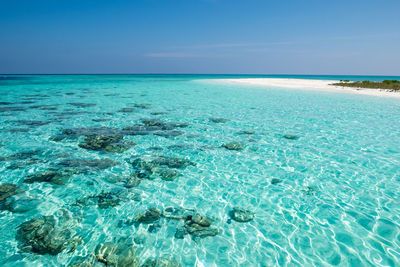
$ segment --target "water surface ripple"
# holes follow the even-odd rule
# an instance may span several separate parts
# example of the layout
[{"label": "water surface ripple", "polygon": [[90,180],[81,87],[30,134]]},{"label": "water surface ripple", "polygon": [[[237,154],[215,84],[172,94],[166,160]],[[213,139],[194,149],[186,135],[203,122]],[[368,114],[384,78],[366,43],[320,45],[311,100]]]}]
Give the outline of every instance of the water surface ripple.
[{"label": "water surface ripple", "polygon": [[[400,262],[400,131],[400,101],[396,99],[284,89],[215,84],[183,76],[30,76],[26,79],[4,79],[0,83],[0,168],[2,188],[0,192],[0,266],[78,266],[84,259],[96,266],[109,265],[114,259],[99,253],[100,244],[127,246],[114,251],[120,266],[129,266],[122,261],[134,260],[136,265],[170,262],[170,266],[352,266],[398,266]],[[232,211],[235,207],[247,212],[248,221],[240,222],[233,218]],[[195,219],[196,212],[206,222],[202,224]],[[169,213],[179,214],[180,218],[170,218]],[[134,248],[134,256],[130,255],[130,247]]]}]

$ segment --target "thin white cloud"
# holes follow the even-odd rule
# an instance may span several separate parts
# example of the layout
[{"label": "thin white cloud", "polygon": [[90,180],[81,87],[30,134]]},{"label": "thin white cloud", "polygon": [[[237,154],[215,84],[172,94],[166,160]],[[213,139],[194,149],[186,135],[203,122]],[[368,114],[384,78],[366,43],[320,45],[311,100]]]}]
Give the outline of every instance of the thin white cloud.
[{"label": "thin white cloud", "polygon": [[[359,40],[375,37],[377,35],[350,35],[346,36],[333,36],[305,37],[300,39],[287,41],[257,42],[247,42],[242,43],[238,42],[216,43],[210,43],[186,45],[182,45],[166,47],[165,51],[152,52],[144,55],[145,57],[162,58],[189,58],[222,57],[231,56],[238,52],[243,53],[263,53],[272,51],[278,48],[287,49],[291,46],[296,45],[305,45],[318,42],[320,43],[329,42],[333,40],[351,41],[361,39]],[[380,34],[381,36],[385,36],[387,34]]]},{"label": "thin white cloud", "polygon": [[157,53],[150,53],[143,55],[147,57],[162,58],[188,58],[201,57],[201,55],[191,53],[177,52],[161,52]]},{"label": "thin white cloud", "polygon": [[238,49],[242,51],[251,51],[254,49],[255,51],[264,49],[267,50],[273,46],[282,45],[289,45],[293,43],[289,42],[270,42],[268,43],[218,43],[200,44],[184,46],[172,46],[167,48],[167,50],[176,50],[174,51],[154,52],[148,53],[144,55],[145,57],[162,58],[187,58],[210,57],[224,57],[230,51],[234,51]]},{"label": "thin white cloud", "polygon": [[292,44],[292,42],[263,42],[259,43],[218,43],[200,44],[184,46],[174,46],[170,48],[181,49],[200,49],[219,48],[234,48],[239,47],[237,48],[246,47],[257,47],[268,46],[281,45],[285,45]]}]

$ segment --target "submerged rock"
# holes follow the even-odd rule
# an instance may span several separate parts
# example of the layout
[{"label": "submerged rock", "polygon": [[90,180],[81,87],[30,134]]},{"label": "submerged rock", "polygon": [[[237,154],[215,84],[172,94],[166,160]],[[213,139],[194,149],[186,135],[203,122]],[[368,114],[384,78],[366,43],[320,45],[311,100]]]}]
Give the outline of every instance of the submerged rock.
[{"label": "submerged rock", "polygon": [[197,224],[191,224],[185,226],[186,231],[194,237],[203,238],[211,236],[215,236],[219,233],[219,229],[215,227],[204,227]]},{"label": "submerged rock", "polygon": [[61,134],[58,134],[50,136],[48,140],[51,141],[55,142],[59,142],[63,140],[68,138],[68,136],[66,135]]},{"label": "submerged rock", "polygon": [[162,180],[167,181],[172,181],[176,179],[177,177],[181,176],[180,172],[176,170],[173,169],[169,169],[163,168],[157,171]]},{"label": "submerged rock", "polygon": [[201,226],[207,227],[211,225],[212,221],[207,217],[196,213],[191,218],[191,220],[192,222]]},{"label": "submerged rock", "polygon": [[170,168],[175,168],[179,169],[184,168],[190,166],[194,166],[197,164],[187,159],[179,158],[164,156],[159,156],[153,160],[152,163],[159,166],[166,166]]},{"label": "submerged rock", "polygon": [[274,178],[271,180],[271,184],[274,185],[278,184],[282,182],[282,180],[277,178]]},{"label": "submerged rock", "polygon": [[160,120],[156,119],[143,119],[141,120],[143,124],[143,125],[148,126],[152,126],[163,127],[167,128],[165,130],[174,128],[172,127],[168,127],[168,124]]},{"label": "submerged rock", "polygon": [[187,209],[179,207],[166,207],[163,212],[163,216],[168,219],[172,219],[179,220],[183,219],[185,220],[190,216],[192,216],[195,212],[195,210],[191,209]]},{"label": "submerged rock", "polygon": [[175,233],[174,236],[177,239],[184,239],[184,238],[187,233],[185,228],[178,228]]},{"label": "submerged rock", "polygon": [[175,128],[185,128],[189,126],[189,124],[188,123],[174,122],[168,122],[167,125],[168,125]]},{"label": "submerged rock", "polygon": [[29,175],[24,179],[24,183],[45,182],[47,182],[58,185],[64,185],[72,174],[71,173],[63,172],[59,170],[55,169],[51,169],[45,171]]},{"label": "submerged rock", "polygon": [[12,162],[8,167],[7,165],[7,169],[11,169],[13,170],[26,168],[24,167],[36,164],[43,162],[43,160],[36,158],[32,158],[30,159],[29,159],[21,161],[16,161]]},{"label": "submerged rock", "polygon": [[151,105],[149,104],[140,103],[136,103],[132,105],[135,106],[133,107],[144,109],[150,109],[151,107]]},{"label": "submerged rock", "polygon": [[234,220],[238,222],[248,222],[254,219],[254,213],[250,211],[239,207],[235,207],[229,212],[229,216]]},{"label": "submerged rock", "polygon": [[283,137],[282,138],[290,140],[295,140],[299,139],[299,136],[297,135],[289,134],[285,134],[281,136]]},{"label": "submerged rock", "polygon": [[149,223],[153,223],[159,220],[161,216],[161,211],[155,208],[150,208],[143,213],[136,216],[135,221],[138,223],[143,223],[147,224]]},{"label": "submerged rock", "polygon": [[107,94],[104,94],[104,96],[118,96],[121,94],[117,93],[111,93]]},{"label": "submerged rock", "polygon": [[109,152],[121,153],[124,152],[129,149],[133,146],[137,144],[136,143],[129,141],[124,141],[122,136],[118,136],[114,135],[116,136],[91,136],[86,138],[85,141],[80,144],[79,143],[79,147],[91,150]]},{"label": "submerged rock", "polygon": [[224,144],[221,146],[227,149],[230,150],[240,151],[244,149],[244,145],[240,143],[236,142],[231,142],[229,143]]},{"label": "submerged rock", "polygon": [[184,132],[175,130],[171,130],[173,131],[157,131],[153,133],[155,135],[165,137],[167,138],[172,137],[176,137],[181,135],[185,133]]},{"label": "submerged rock", "polygon": [[67,103],[70,105],[78,107],[92,107],[97,105],[93,103],[84,103],[76,102],[74,103]]},{"label": "submerged rock", "polygon": [[15,195],[6,199],[2,204],[0,201],[0,205],[1,209],[7,210],[11,212],[20,213],[26,212],[29,211],[36,209],[39,204],[40,204],[40,200],[35,198],[32,198],[27,195],[23,194],[18,194],[20,195]]},{"label": "submerged rock", "polygon": [[72,168],[76,170],[77,172],[84,173],[92,171],[96,171],[105,169],[118,165],[118,163],[110,159],[76,159],[73,158],[69,159],[65,159],[58,163],[57,166],[61,167]]},{"label": "submerged rock", "polygon": [[161,151],[164,149],[162,147],[154,146],[147,148],[147,150],[157,151]]},{"label": "submerged rock", "polygon": [[148,230],[149,233],[155,233],[159,231],[159,228],[160,230],[162,226],[161,225],[159,222],[155,222],[157,223],[151,224],[149,225]]},{"label": "submerged rock", "polygon": [[178,158],[162,156],[158,156],[154,158],[150,157],[146,158],[145,157],[141,158],[134,156],[126,161],[131,164],[135,171],[136,176],[141,179],[154,179],[156,176],[153,175],[157,173],[162,179],[167,181],[171,181],[180,176],[179,172],[175,170],[170,170],[166,168],[180,169],[184,168],[188,166],[195,166],[196,164],[190,160]]},{"label": "submerged rock", "polygon": [[74,203],[73,202],[72,206],[84,207],[87,206],[96,205],[101,209],[106,209],[118,206],[119,205],[121,201],[126,200],[126,195],[124,191],[120,190],[114,190],[116,191],[106,192],[102,191],[102,192],[96,195],[93,195],[89,196],[79,199]]},{"label": "submerged rock", "polygon": [[106,209],[112,207],[118,206],[121,200],[117,195],[110,192],[102,192],[98,195],[94,197],[97,198],[98,206],[101,209]]},{"label": "submerged rock", "polygon": [[167,257],[166,256],[162,256],[162,257],[147,259],[143,265],[140,267],[180,267],[182,266],[176,259]]},{"label": "submerged rock", "polygon": [[85,137],[94,136],[123,136],[123,134],[121,130],[117,128],[113,127],[85,127],[81,128],[76,128],[64,129],[60,135],[66,137],[72,137],[87,136]]},{"label": "submerged rock", "polygon": [[8,131],[12,133],[25,133],[30,131],[32,129],[26,128],[9,128]]},{"label": "submerged rock", "polygon": [[68,245],[69,238],[71,237],[71,233],[69,230],[60,228],[57,225],[57,219],[53,216],[41,216],[36,218],[32,219],[21,224],[18,228],[16,238],[25,251],[31,251],[35,253],[42,254],[47,254],[56,255],[65,249]]},{"label": "submerged rock", "polygon": [[135,249],[132,244],[124,243],[117,243],[105,242],[107,243],[102,243],[97,246],[95,250],[95,256],[97,261],[103,263],[107,266],[124,267],[136,267],[140,265],[136,257],[136,253]]},{"label": "submerged rock", "polygon": [[184,228],[178,228],[175,234],[175,237],[179,239],[183,238],[183,237],[185,233],[190,234],[193,238],[197,239],[198,238],[204,238],[210,236],[214,236],[218,234],[219,233],[219,229],[215,227],[211,226],[212,222],[213,221],[209,218],[203,215],[196,213],[197,214],[187,216],[185,223]]},{"label": "submerged rock", "polygon": [[158,130],[158,126],[155,130],[154,127],[153,127],[141,125],[136,125],[132,126],[128,126],[122,129],[123,133],[127,135],[134,135],[132,136],[139,135],[148,135],[153,133],[151,132]]},{"label": "submerged rock", "polygon": [[99,194],[94,196],[93,196],[88,197],[97,201],[97,204],[100,209],[105,209],[113,207],[118,206],[122,199],[121,191],[105,192],[104,191]]},{"label": "submerged rock", "polygon": [[141,182],[141,179],[135,174],[133,174],[128,177],[127,178],[124,182],[124,186],[127,188],[131,188],[139,186]]},{"label": "submerged rock", "polygon": [[59,153],[55,153],[54,156],[58,158],[66,158],[71,157],[72,154],[69,152],[57,152]]},{"label": "submerged rock", "polygon": [[22,160],[35,159],[35,157],[43,154],[43,151],[41,150],[31,150],[29,151],[24,151],[16,153],[7,157],[2,158],[2,160],[6,160],[10,161],[17,160]]},{"label": "submerged rock", "polygon": [[48,105],[33,105],[28,107],[31,109],[35,109],[46,110],[56,110],[57,108],[56,106]]},{"label": "submerged rock", "polygon": [[19,186],[14,184],[4,183],[2,184],[0,184],[0,202],[4,201],[8,198],[13,196],[24,192],[25,190],[23,189]]},{"label": "submerged rock", "polygon": [[142,119],[142,124],[135,125],[126,127],[122,129],[122,132],[127,135],[146,135],[153,134],[166,137],[172,137],[177,136],[183,134],[183,132],[174,130],[177,128],[181,128],[189,126],[185,123],[164,122],[157,119]]},{"label": "submerged rock", "polygon": [[172,130],[175,128],[184,128],[190,125],[186,123],[172,122],[165,122],[158,119],[143,119],[141,120],[144,126],[152,126],[159,127],[159,130]]},{"label": "submerged rock", "polygon": [[110,118],[95,118],[97,119],[92,119],[92,121],[97,122],[103,122],[113,120]]},{"label": "submerged rock", "polygon": [[[22,95],[23,97],[27,97],[39,99],[47,98],[50,96],[46,94],[25,94],[27,95]],[[37,90],[36,92],[38,92]]]},{"label": "submerged rock", "polygon": [[318,188],[314,186],[306,186],[301,190],[303,194],[308,195],[314,195],[318,190]]},{"label": "submerged rock", "polygon": [[193,145],[189,144],[174,144],[176,145],[171,145],[167,147],[168,149],[173,150],[185,150],[194,149],[195,147]]},{"label": "submerged rock", "polygon": [[222,118],[209,118],[210,121],[214,123],[225,123],[229,121],[228,119]]},{"label": "submerged rock", "polygon": [[117,112],[126,113],[131,113],[135,111],[135,109],[133,108],[123,108],[121,109]]},{"label": "submerged rock", "polygon": [[191,224],[185,224],[185,231],[189,234],[193,236],[191,237],[198,238],[203,238],[217,235],[219,232],[218,228],[214,227],[206,227],[198,225],[198,224],[193,223]]},{"label": "submerged rock", "polygon": [[159,111],[157,112],[152,112],[151,115],[165,115],[169,113],[166,112]]},{"label": "submerged rock", "polygon": [[254,130],[241,130],[243,131],[239,131],[238,134],[241,135],[252,135],[256,133]]},{"label": "submerged rock", "polygon": [[12,122],[15,123],[16,123],[28,126],[34,127],[41,126],[51,123],[51,121],[46,121],[30,120],[16,120]]},{"label": "submerged rock", "polygon": [[147,160],[140,158],[134,157],[130,159],[127,162],[131,164],[135,171],[135,174],[138,178],[143,179],[151,179],[151,177],[155,171],[157,167],[156,165],[151,162],[151,160]]}]

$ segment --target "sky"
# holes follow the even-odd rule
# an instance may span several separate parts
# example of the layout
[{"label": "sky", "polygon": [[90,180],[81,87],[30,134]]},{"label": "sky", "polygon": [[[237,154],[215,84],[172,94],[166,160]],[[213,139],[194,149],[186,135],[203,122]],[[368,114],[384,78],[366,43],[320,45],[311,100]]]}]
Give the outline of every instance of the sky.
[{"label": "sky", "polygon": [[4,74],[121,73],[164,73],[281,74],[388,75],[400,75],[400,0],[394,0],[236,0],[27,0],[0,0],[0,73]]}]

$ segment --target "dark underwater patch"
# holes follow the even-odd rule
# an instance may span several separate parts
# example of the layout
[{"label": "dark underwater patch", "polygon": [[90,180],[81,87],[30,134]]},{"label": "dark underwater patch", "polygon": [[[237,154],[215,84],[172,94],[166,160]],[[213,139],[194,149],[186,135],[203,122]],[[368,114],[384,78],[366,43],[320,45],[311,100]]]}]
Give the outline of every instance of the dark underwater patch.
[{"label": "dark underwater patch", "polygon": [[92,107],[97,105],[93,103],[86,103],[74,102],[72,103],[67,103],[70,105],[78,107]]},{"label": "dark underwater patch", "polygon": [[52,122],[52,121],[35,120],[16,120],[11,122],[16,123],[18,124],[27,126],[36,127],[46,125]]},{"label": "dark underwater patch", "polygon": [[13,112],[24,111],[27,109],[24,107],[14,106],[8,107],[8,106],[6,107],[0,107],[0,112]]},{"label": "dark underwater patch", "polygon": [[0,76],[0,82],[3,81],[21,81],[32,80],[32,78],[31,77],[21,76]]}]

